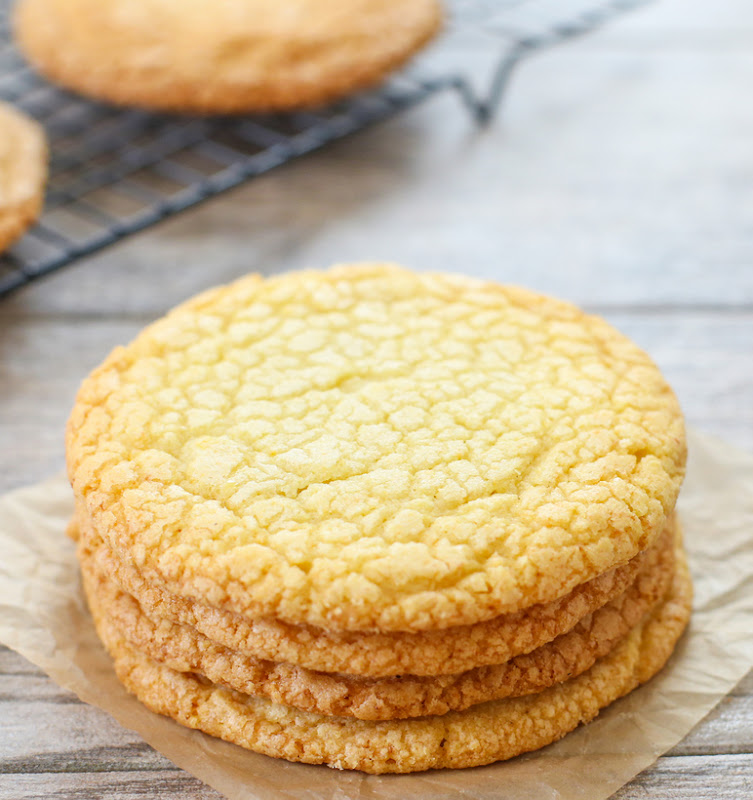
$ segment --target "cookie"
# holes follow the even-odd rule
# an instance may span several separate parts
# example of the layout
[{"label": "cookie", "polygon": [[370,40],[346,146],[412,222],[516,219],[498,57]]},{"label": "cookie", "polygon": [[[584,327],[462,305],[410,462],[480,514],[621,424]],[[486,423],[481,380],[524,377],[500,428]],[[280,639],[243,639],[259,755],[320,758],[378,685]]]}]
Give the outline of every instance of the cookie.
[{"label": "cookie", "polygon": [[377,722],[326,716],[297,710],[223,688],[191,674],[177,672],[155,662],[128,645],[108,619],[93,608],[96,628],[113,658],[120,681],[148,707],[187,726],[265,754],[290,760],[374,773],[404,773],[430,769],[472,767],[506,759],[551,744],[582,723],[592,720],[603,708],[655,675],[665,664],[689,619],[692,589],[686,563],[680,551],[671,591],[646,620],[638,624],[613,650],[582,675],[534,695],[498,700],[439,716]]},{"label": "cookie", "polygon": [[[145,582],[136,570],[118,561],[89,524],[83,523],[79,534],[79,522],[75,518],[70,530],[96,562],[97,569],[138,600],[145,613],[157,622],[164,620],[190,626],[219,644],[254,658],[289,663],[317,671],[347,673],[366,677],[379,678],[405,674],[428,675],[460,673],[479,667],[503,663],[516,656],[528,653],[570,630],[581,619],[620,595],[631,585],[639,572],[651,570],[662,555],[665,538],[627,563],[575,588],[563,598],[474,625],[414,633],[363,633],[333,632],[306,626],[297,626],[270,619],[248,620],[238,614],[218,610],[198,602],[176,597]],[[674,528],[674,514],[668,524],[670,537]]]},{"label": "cookie", "polygon": [[20,47],[35,68],[55,82],[89,96],[117,104],[180,112],[223,113],[281,110],[316,106],[379,83],[433,37],[440,27],[441,11],[437,0],[289,0],[283,3],[270,0],[196,0],[188,5],[177,0],[143,0],[137,3],[112,0],[20,0],[15,13],[15,34]]},{"label": "cookie", "polygon": [[476,623],[562,597],[577,586],[629,560],[656,541],[675,503],[684,471],[685,443],[682,416],[674,394],[648,356],[604,321],[565,303],[530,292],[458,276],[422,274],[383,264],[363,264],[263,278],[254,275],[198,296],[151,326],[126,348],[117,348],[81,386],[67,429],[67,467],[76,498],[116,556],[150,582],[178,595],[252,618],[268,617],[335,630],[380,631],[434,630]]},{"label": "cookie", "polygon": [[662,537],[662,557],[652,569],[639,575],[634,584],[622,595],[580,621],[571,631],[527,655],[519,656],[503,664],[475,669],[461,674],[432,677],[401,676],[387,679],[367,680],[349,675],[315,672],[292,665],[250,658],[212,641],[188,626],[150,619],[135,600],[97,568],[95,560],[83,549],[79,552],[89,600],[113,623],[128,644],[160,664],[181,672],[191,672],[239,692],[303,710],[369,720],[385,720],[444,714],[496,699],[532,694],[580,674],[605,655],[666,595],[674,573],[674,537],[668,530]]},{"label": "cookie", "polygon": [[41,127],[25,115],[4,103],[0,103],[0,252],[17,240],[39,215],[43,202],[47,168],[47,151],[46,138]]}]

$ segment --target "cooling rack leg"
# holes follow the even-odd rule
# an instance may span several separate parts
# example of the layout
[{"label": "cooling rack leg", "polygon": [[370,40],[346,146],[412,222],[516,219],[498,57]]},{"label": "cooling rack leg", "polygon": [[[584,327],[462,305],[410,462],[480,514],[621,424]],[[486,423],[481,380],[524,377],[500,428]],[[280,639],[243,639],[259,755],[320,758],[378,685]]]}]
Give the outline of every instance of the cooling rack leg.
[{"label": "cooling rack leg", "polygon": [[515,68],[528,52],[534,48],[527,42],[520,42],[511,50],[507,50],[501,58],[495,69],[488,89],[484,96],[480,97],[468,81],[464,78],[458,76],[450,80],[448,86],[456,91],[459,95],[463,104],[478,124],[483,125],[489,124],[497,113],[510,79]]},{"label": "cooling rack leg", "polygon": [[470,84],[463,78],[458,76],[450,79],[445,85],[448,88],[456,91],[460,98],[462,103],[466,108],[473,118],[479,124],[483,124],[487,121],[483,103],[479,100]]},{"label": "cooling rack leg", "polygon": [[500,60],[494,72],[488,89],[485,98],[476,100],[477,106],[476,117],[479,123],[483,125],[489,124],[497,113],[501,105],[503,97],[515,68],[528,52],[532,49],[531,45],[525,42],[520,42],[513,49],[506,52]]},{"label": "cooling rack leg", "polygon": [[463,99],[480,125],[488,124],[495,116],[500,106],[513,71],[521,60],[532,53],[586,34],[598,28],[623,13],[646,5],[653,0],[612,0],[601,7],[590,11],[573,20],[554,26],[546,33],[520,40],[514,46],[503,53],[494,72],[485,97],[479,97],[467,86],[457,88],[464,95]]}]

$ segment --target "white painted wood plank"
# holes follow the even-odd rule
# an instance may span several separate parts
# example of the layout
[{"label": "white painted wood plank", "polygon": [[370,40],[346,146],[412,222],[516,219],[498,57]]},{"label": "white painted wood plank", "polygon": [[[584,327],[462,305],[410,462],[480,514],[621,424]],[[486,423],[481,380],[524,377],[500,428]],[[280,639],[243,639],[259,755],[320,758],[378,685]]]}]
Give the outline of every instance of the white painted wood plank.
[{"label": "white painted wood plank", "polygon": [[749,755],[666,757],[615,794],[612,800],[642,800],[646,798],[669,800],[744,800],[751,797],[751,786],[753,782],[753,758]]},{"label": "white painted wood plank", "polygon": [[101,800],[105,798],[115,800],[219,800],[222,796],[183,771],[174,769],[157,772],[134,773],[113,771],[104,773],[3,775],[0,779],[0,800]]},{"label": "white painted wood plank", "polygon": [[[218,800],[221,796],[184,772],[167,770],[159,772],[135,773],[89,773],[57,775],[34,774],[2,776],[0,787],[0,800],[93,800],[105,797],[122,800]],[[614,795],[614,800],[640,800],[644,798],[661,798],[667,800],[741,800],[750,796],[750,787],[753,780],[753,760],[748,756],[732,756],[663,758],[653,767],[643,773]]]}]

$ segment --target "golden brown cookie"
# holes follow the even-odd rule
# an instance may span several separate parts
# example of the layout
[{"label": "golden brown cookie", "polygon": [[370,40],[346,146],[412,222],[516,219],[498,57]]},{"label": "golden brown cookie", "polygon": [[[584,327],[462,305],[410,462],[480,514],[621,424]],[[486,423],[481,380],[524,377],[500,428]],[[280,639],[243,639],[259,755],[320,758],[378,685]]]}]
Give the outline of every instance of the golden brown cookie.
[{"label": "golden brown cookie", "polygon": [[150,619],[135,600],[97,568],[96,562],[83,547],[79,552],[89,602],[111,621],[130,646],[159,663],[181,672],[192,672],[239,692],[307,711],[370,720],[402,719],[462,710],[483,702],[535,693],[579,675],[605,655],[665,596],[674,575],[674,535],[668,531],[662,536],[662,556],[653,568],[642,573],[625,593],[583,619],[568,633],[526,655],[516,657],[504,664],[476,669],[461,674],[432,677],[401,676],[394,678],[371,680],[346,675],[315,672],[288,664],[250,658],[212,641],[188,626]]},{"label": "golden brown cookie", "polygon": [[256,275],[200,295],[149,327],[126,348],[119,348],[82,384],[67,429],[68,470],[77,499],[118,558],[170,593],[254,618],[267,617],[334,630],[421,631],[471,624],[554,600],[646,549],[658,538],[677,498],[685,463],[684,427],[677,399],[649,357],[607,323],[559,300],[460,276],[415,273],[389,264],[360,264],[262,279]]},{"label": "golden brown cookie", "polygon": [[[479,667],[502,663],[516,656],[528,653],[570,630],[584,617],[621,595],[633,582],[639,572],[653,570],[666,545],[665,538],[627,563],[575,588],[565,598],[468,626],[413,633],[383,633],[333,632],[306,626],[292,625],[275,620],[248,620],[236,613],[222,611],[201,603],[174,596],[147,583],[136,570],[118,561],[89,524],[83,523],[81,536],[75,519],[71,526],[73,537],[80,540],[101,572],[138,600],[145,613],[156,621],[165,620],[190,626],[214,641],[253,658],[292,664],[318,671],[339,672],[375,678],[407,674],[428,675],[460,673]],[[673,535],[675,518],[673,514],[668,522],[669,536]]]},{"label": "golden brown cookie", "polygon": [[400,66],[438,32],[442,15],[437,0],[285,0],[195,0],[189,4],[174,0],[141,0],[137,3],[120,0],[20,0],[15,14],[15,31],[19,46],[37,69],[57,83],[90,96],[118,104],[187,112],[226,113],[288,109],[318,105],[380,82],[391,70]]},{"label": "golden brown cookie", "polygon": [[638,624],[613,650],[582,675],[534,695],[494,701],[440,716],[376,722],[326,716],[297,710],[223,688],[187,673],[180,673],[160,665],[132,648],[94,605],[93,611],[98,632],[114,659],[119,678],[145,705],[186,725],[268,755],[303,762],[375,773],[402,773],[437,768],[463,768],[491,763],[542,747],[557,740],[582,723],[592,720],[603,708],[649,679],[664,666],[689,619],[692,591],[688,570],[680,547],[672,589],[646,620]]},{"label": "golden brown cookie", "polygon": [[12,244],[34,221],[40,212],[43,200],[47,166],[47,152],[46,139],[42,128],[27,116],[4,103],[0,103],[0,252]]}]

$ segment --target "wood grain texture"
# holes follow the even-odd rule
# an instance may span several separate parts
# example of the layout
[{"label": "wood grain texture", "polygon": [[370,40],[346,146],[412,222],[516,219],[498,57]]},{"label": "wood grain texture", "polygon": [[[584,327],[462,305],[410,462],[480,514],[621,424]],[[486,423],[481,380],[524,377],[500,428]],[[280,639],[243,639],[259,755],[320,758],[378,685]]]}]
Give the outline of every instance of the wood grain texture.
[{"label": "wood grain texture", "polygon": [[172,768],[160,771],[133,773],[114,770],[104,773],[74,773],[49,775],[45,773],[3,776],[0,791],[0,800],[81,800],[85,798],[116,798],[120,800],[217,800],[222,796],[184,772]]},{"label": "wood grain texture", "polygon": [[737,755],[719,755],[715,756],[663,757],[655,767],[643,773],[613,796],[613,800],[632,800],[636,798],[661,798],[665,800],[715,800],[743,800],[750,796],[750,757]]},{"label": "wood grain texture", "polygon": [[[605,317],[649,351],[675,387],[690,423],[753,451],[753,109],[753,12],[747,0],[662,0],[595,35],[531,60],[514,80],[501,118],[484,131],[471,127],[451,95],[277,171],[0,301],[0,491],[39,480],[63,466],[62,429],[80,379],[116,345],[131,339],[142,326],[193,293],[253,270],[267,273],[346,260],[385,258],[420,268],[454,270],[528,286],[567,298]],[[217,800],[219,795],[173,765],[98,709],[83,705],[18,655],[0,647],[0,800],[46,798]],[[738,800],[750,796],[753,783],[753,673],[676,747],[616,795],[621,800],[642,798]]]}]

